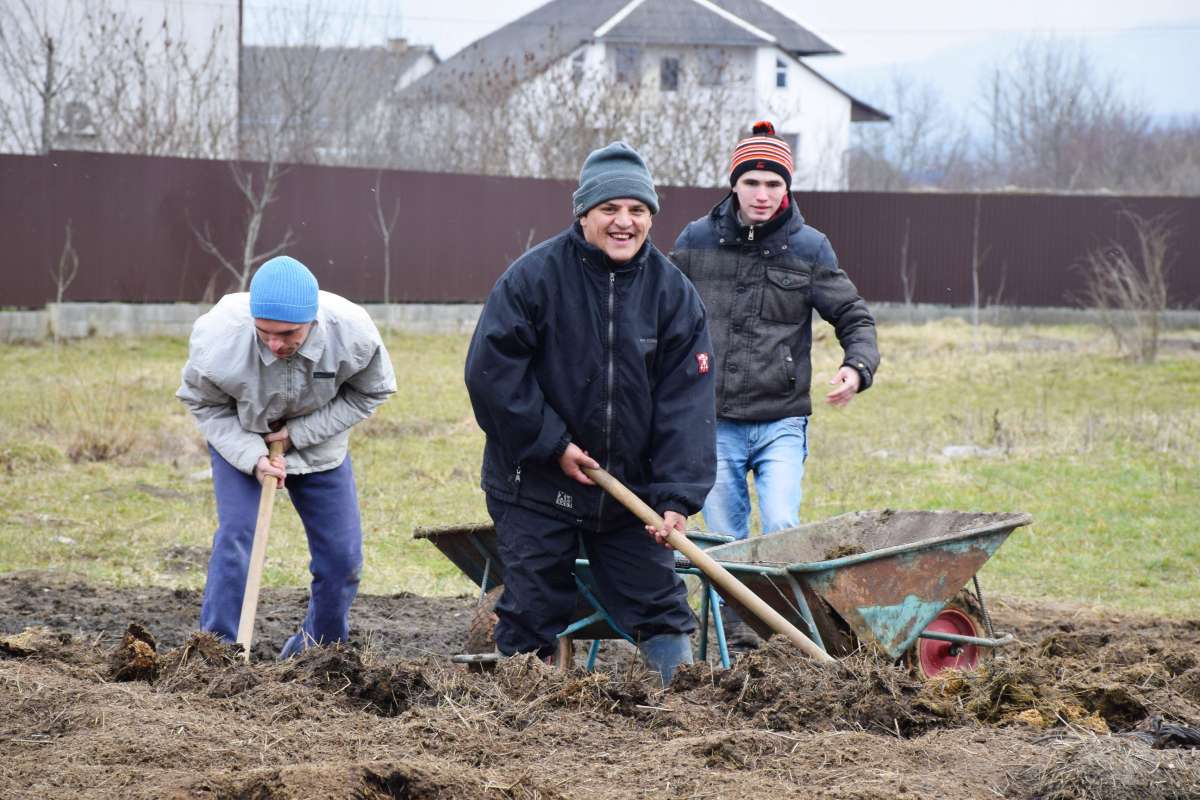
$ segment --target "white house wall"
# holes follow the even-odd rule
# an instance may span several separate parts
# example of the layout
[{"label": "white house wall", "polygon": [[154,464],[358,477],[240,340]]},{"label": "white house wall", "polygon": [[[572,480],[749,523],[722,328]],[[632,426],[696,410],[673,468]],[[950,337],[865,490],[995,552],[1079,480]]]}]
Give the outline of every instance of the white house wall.
[{"label": "white house wall", "polygon": [[[838,190],[846,188],[845,154],[849,146],[851,103],[849,98],[812,73],[794,58],[775,47],[760,47],[756,54],[756,111],[761,118],[773,120],[779,134],[798,134],[793,184],[798,189]],[[787,65],[787,88],[776,87],[776,59],[782,59]]]},{"label": "white house wall", "polygon": [[[43,10],[48,20],[59,20],[66,12],[81,19],[85,8],[101,18],[115,13],[141,20],[143,36],[153,44],[161,44],[160,31],[165,21],[174,43],[186,48],[193,63],[202,62],[216,37],[216,67],[221,73],[221,90],[211,108],[212,114],[235,120],[237,115],[238,57],[238,0],[97,0],[34,0],[33,6]],[[31,152],[27,146],[0,132],[0,149],[4,152]],[[67,45],[79,46],[83,37],[80,25],[73,25],[67,35]],[[0,74],[0,101],[9,101],[15,90]],[[77,101],[87,103],[87,96],[78,91],[67,93],[62,102]],[[231,135],[228,142],[229,152],[212,154],[232,156],[236,145],[235,136]],[[62,57],[79,59],[77,55],[68,52]]]}]

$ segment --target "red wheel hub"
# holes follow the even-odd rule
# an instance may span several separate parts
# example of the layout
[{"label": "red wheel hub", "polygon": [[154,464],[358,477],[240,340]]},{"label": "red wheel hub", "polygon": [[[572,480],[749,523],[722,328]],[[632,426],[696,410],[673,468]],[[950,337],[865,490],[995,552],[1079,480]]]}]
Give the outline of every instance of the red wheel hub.
[{"label": "red wheel hub", "polygon": [[[949,642],[923,638],[918,640],[917,646],[918,664],[922,675],[928,679],[948,668],[967,670],[972,668],[979,662],[980,648],[975,645],[962,645]],[[947,633],[975,637],[979,636],[977,625],[971,617],[956,608],[946,608],[940,612],[925,630],[931,632]]]}]

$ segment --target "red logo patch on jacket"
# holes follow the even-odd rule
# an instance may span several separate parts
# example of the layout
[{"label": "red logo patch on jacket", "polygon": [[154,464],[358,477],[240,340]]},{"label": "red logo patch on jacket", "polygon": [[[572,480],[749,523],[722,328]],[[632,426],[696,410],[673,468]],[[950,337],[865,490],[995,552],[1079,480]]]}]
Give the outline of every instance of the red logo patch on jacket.
[{"label": "red logo patch on jacket", "polygon": [[697,352],[695,356],[698,366],[698,374],[702,375],[708,373],[710,369],[710,357],[708,353],[702,352]]}]

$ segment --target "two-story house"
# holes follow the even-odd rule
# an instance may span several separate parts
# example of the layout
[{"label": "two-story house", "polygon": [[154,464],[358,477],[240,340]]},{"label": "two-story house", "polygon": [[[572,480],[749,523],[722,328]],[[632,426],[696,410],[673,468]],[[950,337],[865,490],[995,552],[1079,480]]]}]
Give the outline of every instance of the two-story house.
[{"label": "two-story house", "polygon": [[[456,53],[408,90],[407,102],[422,109],[441,107],[447,111],[440,128],[459,131],[472,122],[481,130],[459,134],[458,152],[441,155],[463,165],[462,169],[544,177],[570,177],[589,148],[620,137],[645,151],[661,183],[718,184],[724,179],[725,162],[737,138],[757,119],[770,119],[794,147],[796,188],[841,190],[846,184],[845,160],[851,123],[888,120],[887,115],[850,95],[817,72],[807,60],[839,54],[831,44],[763,0],[553,0]],[[475,164],[461,153],[465,147],[481,151]]]}]

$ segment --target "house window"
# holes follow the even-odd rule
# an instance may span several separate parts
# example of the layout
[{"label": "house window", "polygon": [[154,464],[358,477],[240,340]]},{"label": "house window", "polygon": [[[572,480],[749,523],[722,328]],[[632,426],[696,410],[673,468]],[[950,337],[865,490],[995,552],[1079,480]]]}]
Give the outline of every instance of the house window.
[{"label": "house window", "polygon": [[616,46],[614,56],[614,62],[615,80],[619,83],[634,85],[640,82],[640,60],[641,52],[639,48],[634,46]]},{"label": "house window", "polygon": [[578,85],[583,82],[585,74],[585,52],[580,51],[573,56],[571,62],[571,78],[574,84]]},{"label": "house window", "polygon": [[660,67],[660,91],[675,91],[679,89],[680,59],[672,57],[661,58]]},{"label": "house window", "polygon": [[787,64],[783,59],[777,58],[776,63],[776,88],[786,88],[788,84],[788,68]]},{"label": "house window", "polygon": [[730,56],[725,50],[714,48],[704,48],[699,52],[698,81],[701,86],[718,86],[723,84],[730,69]]},{"label": "house window", "polygon": [[794,164],[798,160],[800,144],[800,135],[797,133],[779,133],[778,136],[787,143],[791,150]]}]

